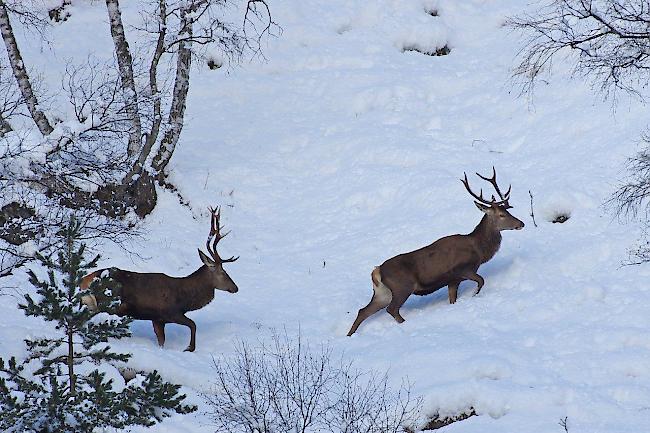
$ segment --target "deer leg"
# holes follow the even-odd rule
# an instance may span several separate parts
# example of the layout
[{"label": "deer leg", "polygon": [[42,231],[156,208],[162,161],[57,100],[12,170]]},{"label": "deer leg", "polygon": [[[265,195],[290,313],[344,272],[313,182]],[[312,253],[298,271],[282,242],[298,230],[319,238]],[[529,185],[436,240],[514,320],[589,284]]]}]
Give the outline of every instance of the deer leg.
[{"label": "deer leg", "polygon": [[475,272],[472,272],[465,274],[464,277],[469,280],[475,281],[477,284],[477,289],[473,296],[475,296],[479,294],[484,284],[484,280],[480,275]]},{"label": "deer leg", "polygon": [[165,322],[160,320],[152,320],[153,327],[157,338],[158,343],[160,347],[163,347],[165,342],[165,332],[164,330]]},{"label": "deer leg", "polygon": [[373,285],[374,292],[371,300],[368,305],[360,309],[356,319],[348,332],[347,336],[351,336],[358,328],[361,323],[370,316],[389,305],[392,298],[392,294],[389,288],[380,282],[376,285]]},{"label": "deer leg", "polygon": [[195,346],[196,326],[195,322],[190,319],[184,315],[181,315],[174,318],[176,319],[172,322],[182,325],[186,326],[190,328],[191,335],[190,342],[188,346],[185,351],[193,352],[195,350]]},{"label": "deer leg", "polygon": [[415,286],[411,291],[405,291],[393,292],[393,296],[391,301],[387,308],[387,312],[399,323],[402,323],[406,320],[400,315],[399,310],[404,303],[408,298],[415,290]]},{"label": "deer leg", "polygon": [[449,302],[450,304],[454,304],[456,302],[457,298],[458,289],[460,282],[455,281],[455,282],[450,283],[448,286],[448,290]]}]

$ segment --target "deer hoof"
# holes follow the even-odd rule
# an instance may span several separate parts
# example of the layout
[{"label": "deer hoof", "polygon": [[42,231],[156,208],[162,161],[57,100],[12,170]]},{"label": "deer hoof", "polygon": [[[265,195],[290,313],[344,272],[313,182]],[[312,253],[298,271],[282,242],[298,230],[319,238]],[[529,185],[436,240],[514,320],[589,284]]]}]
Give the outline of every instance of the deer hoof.
[{"label": "deer hoof", "polygon": [[193,352],[195,351],[195,347],[189,346],[183,351],[188,352]]}]

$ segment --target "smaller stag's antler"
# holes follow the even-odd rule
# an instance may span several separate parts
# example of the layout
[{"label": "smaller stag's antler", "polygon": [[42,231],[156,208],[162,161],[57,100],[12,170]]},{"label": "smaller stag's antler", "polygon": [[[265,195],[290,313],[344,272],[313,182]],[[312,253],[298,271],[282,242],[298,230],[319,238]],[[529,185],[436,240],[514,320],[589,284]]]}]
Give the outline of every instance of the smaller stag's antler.
[{"label": "smaller stag's antler", "polygon": [[493,194],[491,199],[493,200],[489,201],[483,197],[481,188],[479,195],[478,195],[471,190],[466,173],[464,173],[464,179],[460,179],[466,189],[476,200],[485,205],[494,206],[502,206],[507,209],[513,207],[508,204],[511,191],[511,184],[505,194],[502,194],[496,179],[496,171],[493,165],[493,174],[491,178],[482,175],[477,172],[476,174],[482,179],[492,184],[500,199],[498,202]]},{"label": "smaller stag's antler", "polygon": [[236,261],[239,257],[239,256],[226,259],[221,259],[216,250],[217,243],[231,232],[227,232],[221,235],[221,229],[224,228],[220,226],[220,207],[212,208],[210,206],[209,210],[211,213],[211,227],[206,244],[207,250],[215,261],[223,263],[232,262]]}]

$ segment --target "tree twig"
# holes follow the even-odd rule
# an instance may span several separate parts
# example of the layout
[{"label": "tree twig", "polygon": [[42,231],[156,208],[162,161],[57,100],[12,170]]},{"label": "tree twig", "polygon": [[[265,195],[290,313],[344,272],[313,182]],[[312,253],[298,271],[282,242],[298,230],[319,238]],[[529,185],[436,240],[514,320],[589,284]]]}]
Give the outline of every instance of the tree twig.
[{"label": "tree twig", "polygon": [[535,227],[538,227],[536,222],[535,217],[533,205],[533,196],[531,191],[529,189],[530,203],[530,211],[531,211],[530,215],[532,219],[533,223]]},{"label": "tree twig", "polygon": [[564,418],[560,420],[559,425],[564,428],[565,433],[569,433],[567,422],[568,422],[568,417],[564,417]]}]

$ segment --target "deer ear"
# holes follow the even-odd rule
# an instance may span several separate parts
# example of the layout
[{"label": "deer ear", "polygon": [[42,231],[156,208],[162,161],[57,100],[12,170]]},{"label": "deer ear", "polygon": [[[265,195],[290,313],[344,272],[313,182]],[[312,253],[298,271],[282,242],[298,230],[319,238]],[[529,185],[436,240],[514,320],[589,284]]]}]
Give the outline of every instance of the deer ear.
[{"label": "deer ear", "polygon": [[213,267],[215,266],[215,262],[206,255],[199,249],[198,250],[199,256],[201,260],[205,265],[209,267]]},{"label": "deer ear", "polygon": [[491,207],[475,201],[474,203],[478,209],[485,213],[487,213],[492,209]]}]

